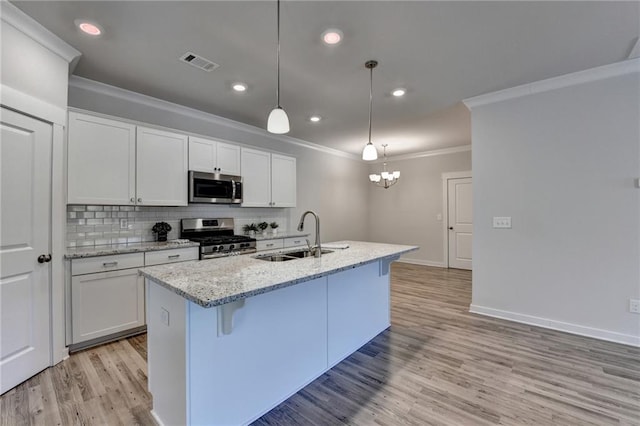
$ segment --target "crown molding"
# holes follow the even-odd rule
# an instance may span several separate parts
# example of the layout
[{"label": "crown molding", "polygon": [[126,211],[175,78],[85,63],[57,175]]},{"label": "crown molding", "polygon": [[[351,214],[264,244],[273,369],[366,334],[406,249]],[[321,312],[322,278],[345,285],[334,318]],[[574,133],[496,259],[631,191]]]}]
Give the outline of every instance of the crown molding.
[{"label": "crown molding", "polygon": [[114,86],[77,76],[71,76],[69,80],[69,86],[80,89],[112,97],[133,103],[205,121],[236,130],[252,134],[304,148],[357,161],[362,161],[359,156],[292,137],[281,135],[276,136],[263,129],[192,108]]},{"label": "crown molding", "polygon": [[[426,151],[395,156],[387,156],[387,161],[391,161],[408,160],[420,158],[428,157],[451,154],[463,152],[471,151],[472,147],[469,143],[469,145],[464,145],[446,148],[432,150]],[[375,164],[383,163],[384,159],[379,158],[378,160],[368,162],[368,163]]]},{"label": "crown molding", "polygon": [[12,4],[5,0],[0,1],[0,17],[1,21],[14,27],[32,39],[59,56],[69,63],[72,63],[76,59],[81,56],[81,53],[54,34],[45,28],[39,23]]},{"label": "crown molding", "polygon": [[462,100],[469,110],[479,106],[492,104],[533,94],[541,93],[549,91],[590,82],[623,75],[640,72],[640,58],[635,58],[586,70],[560,76],[486,94]]}]

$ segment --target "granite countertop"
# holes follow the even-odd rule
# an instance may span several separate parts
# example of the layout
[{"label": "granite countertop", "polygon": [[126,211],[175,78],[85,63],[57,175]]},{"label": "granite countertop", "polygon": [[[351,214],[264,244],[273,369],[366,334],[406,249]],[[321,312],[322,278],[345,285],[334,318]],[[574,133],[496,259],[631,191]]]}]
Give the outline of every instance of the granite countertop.
[{"label": "granite countertop", "polygon": [[164,242],[147,242],[141,243],[119,244],[99,246],[72,248],[68,248],[64,257],[67,259],[72,259],[101,256],[152,251],[194,247],[198,247],[199,243],[189,241],[182,243],[176,243],[175,240]]},{"label": "granite countertop", "polygon": [[[272,262],[255,259],[255,254],[196,261],[191,261],[148,267],[140,270],[142,275],[195,303],[204,307],[216,306],[310,280],[377,261],[386,258],[390,259],[418,249],[418,246],[412,246],[350,241],[342,241],[334,244],[349,244],[349,248],[336,250],[332,253],[325,254],[320,258],[311,257],[282,262]],[[273,253],[293,251],[289,250],[270,251]]]},{"label": "granite countertop", "polygon": [[267,233],[266,235],[261,233],[257,233],[254,238],[258,241],[267,240],[279,239],[295,237],[307,237],[311,234],[307,233],[304,233],[296,231],[289,231],[287,232],[278,232],[277,234]]}]

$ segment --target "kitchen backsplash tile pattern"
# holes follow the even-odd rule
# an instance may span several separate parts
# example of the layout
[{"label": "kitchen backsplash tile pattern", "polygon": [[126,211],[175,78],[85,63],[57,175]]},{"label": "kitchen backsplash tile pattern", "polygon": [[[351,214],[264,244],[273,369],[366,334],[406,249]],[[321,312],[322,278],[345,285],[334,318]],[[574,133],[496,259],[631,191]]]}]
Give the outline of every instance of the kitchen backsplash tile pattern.
[{"label": "kitchen backsplash tile pattern", "polygon": [[[290,229],[290,209],[262,208],[244,208],[214,205],[192,205],[185,207],[123,206],[77,205],[67,205],[67,216],[66,246],[71,248],[114,244],[133,243],[155,241],[155,236],[150,230],[156,222],[165,221],[171,225],[172,230],[168,235],[169,240],[179,238],[180,230],[180,219],[198,217],[233,217],[235,221],[235,234],[242,234],[242,228],[245,224],[261,222],[277,222],[282,230]],[[121,228],[121,219],[126,219],[126,228]]]}]

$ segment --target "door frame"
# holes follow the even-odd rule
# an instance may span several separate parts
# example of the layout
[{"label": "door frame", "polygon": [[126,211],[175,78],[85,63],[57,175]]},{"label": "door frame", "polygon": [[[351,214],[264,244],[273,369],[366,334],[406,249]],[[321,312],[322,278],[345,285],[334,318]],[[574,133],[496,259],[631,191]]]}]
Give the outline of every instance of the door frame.
[{"label": "door frame", "polygon": [[65,248],[66,222],[66,150],[65,131],[67,119],[67,111],[63,108],[0,83],[0,92],[2,92],[2,106],[33,118],[52,124],[51,177],[50,247],[52,258],[50,280],[50,326],[49,331],[51,339],[50,354],[50,367],[68,357],[68,350],[66,346],[65,327],[65,266],[64,262]]},{"label": "door frame", "polygon": [[449,257],[449,240],[448,223],[449,211],[448,186],[449,180],[467,178],[472,178],[472,171],[449,172],[442,173],[443,201],[443,218],[442,222],[443,240],[443,263],[445,268],[450,268]]}]

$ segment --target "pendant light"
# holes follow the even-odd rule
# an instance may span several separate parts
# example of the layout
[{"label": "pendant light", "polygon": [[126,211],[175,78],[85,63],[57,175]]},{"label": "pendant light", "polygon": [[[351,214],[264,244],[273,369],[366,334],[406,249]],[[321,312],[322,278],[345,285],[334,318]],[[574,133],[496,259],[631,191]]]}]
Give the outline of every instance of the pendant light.
[{"label": "pendant light", "polygon": [[373,76],[373,70],[378,64],[378,62],[374,60],[370,60],[365,63],[365,67],[370,70],[370,88],[369,111],[369,137],[368,142],[365,146],[362,155],[362,159],[366,161],[372,161],[378,159],[378,154],[376,149],[371,140],[372,126],[372,98]]},{"label": "pendant light", "polygon": [[268,132],[276,134],[285,134],[289,132],[290,128],[288,116],[284,110],[280,105],[280,0],[277,0],[277,93],[277,106],[270,113],[268,117],[267,126]]}]

